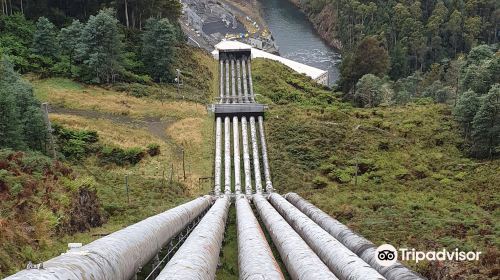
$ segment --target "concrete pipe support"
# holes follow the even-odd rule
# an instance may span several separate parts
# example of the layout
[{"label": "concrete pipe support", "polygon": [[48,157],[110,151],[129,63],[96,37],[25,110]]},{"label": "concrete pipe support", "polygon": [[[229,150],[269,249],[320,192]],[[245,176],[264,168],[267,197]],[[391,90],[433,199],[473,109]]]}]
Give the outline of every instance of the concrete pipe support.
[{"label": "concrete pipe support", "polygon": [[219,259],[219,255],[224,235],[225,225],[230,204],[229,196],[225,196],[218,199],[212,207],[203,218],[169,262],[167,264],[156,279],[161,280],[214,280]]},{"label": "concrete pipe support", "polygon": [[253,196],[253,200],[257,209],[257,211],[272,238],[273,242],[277,248],[291,278],[295,280],[309,280],[338,279],[319,258],[312,250],[262,195],[257,194]]},{"label": "concrete pipe support", "polygon": [[37,280],[41,279],[48,280],[80,280],[84,279],[107,280],[126,280],[133,279],[140,268],[147,264],[164,246],[205,210],[212,206],[213,199],[209,196],[204,196],[149,218],[85,245],[75,252],[69,252],[49,260],[43,263],[43,269],[31,269],[20,271],[4,280]]},{"label": "concrete pipe support", "polygon": [[268,198],[271,203],[285,219],[306,242],[338,278],[342,280],[346,279],[353,280],[383,280],[385,278],[332,236],[280,195],[276,193],[272,193]]},{"label": "concrete pipe support", "polygon": [[246,197],[241,197],[236,199],[238,250],[239,279],[246,280],[255,279],[278,280],[285,279],[274,257],[264,234],[254,214]]},{"label": "concrete pipe support", "polygon": [[391,266],[386,267],[379,265],[376,259],[376,249],[374,244],[370,241],[352,231],[346,226],[330,216],[312,204],[295,193],[289,193],[285,195],[286,199],[330,234],[367,263],[374,268],[387,279],[392,280],[422,280],[425,279],[398,262]]}]

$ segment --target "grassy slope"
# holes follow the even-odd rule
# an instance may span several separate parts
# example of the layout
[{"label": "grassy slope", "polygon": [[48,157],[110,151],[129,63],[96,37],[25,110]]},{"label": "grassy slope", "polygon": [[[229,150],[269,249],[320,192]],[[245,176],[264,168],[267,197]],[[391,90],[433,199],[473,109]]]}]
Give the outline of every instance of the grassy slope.
[{"label": "grassy slope", "polygon": [[[485,255],[481,263],[452,263],[432,265],[421,263],[417,268],[413,263],[409,264],[432,279],[448,279],[463,274],[468,279],[487,279],[495,273],[494,265],[500,243],[500,232],[498,202],[500,198],[500,161],[479,161],[468,159],[460,152],[461,138],[454,123],[448,106],[431,104],[369,109],[355,109],[337,102],[327,105],[309,105],[315,102],[298,100],[281,105],[271,104],[266,123],[270,161],[274,186],[281,194],[293,190],[377,244],[388,243],[398,246],[414,247],[418,250],[445,248],[482,251]],[[274,63],[258,61],[253,62],[256,79],[256,93],[264,95],[268,101],[278,96],[290,96],[299,89],[296,82],[290,82],[290,70]],[[312,96],[320,96],[321,89],[312,87],[309,91]],[[325,186],[311,183],[316,179],[328,182]],[[356,161],[361,171],[355,183]],[[302,83],[307,84],[307,78],[298,78]]]},{"label": "grassy slope", "polygon": [[[11,267],[0,267],[0,278],[21,268],[30,260],[36,262],[48,259],[65,251],[68,242],[88,242],[152,215],[164,211],[209,191],[210,187],[207,183],[200,185],[197,178],[211,176],[212,158],[213,121],[206,112],[205,104],[182,100],[180,96],[176,99],[168,99],[161,102],[154,98],[136,98],[124,92],[118,92],[111,89],[84,85],[67,79],[55,78],[44,80],[38,80],[31,78],[38,98],[49,103],[56,113],[50,113],[51,120],[67,127],[78,129],[88,129],[97,131],[102,143],[122,147],[144,147],[151,143],[160,143],[161,153],[158,157],[147,157],[135,166],[120,167],[112,165],[102,166],[95,157],[90,157],[81,162],[66,162],[71,166],[78,177],[74,182],[65,182],[68,186],[77,184],[88,185],[96,188],[104,209],[109,216],[108,222],[102,227],[71,236],[50,236],[54,231],[49,229],[41,238],[47,241],[39,245],[33,240],[27,244],[1,244],[0,255],[12,257]],[[184,59],[184,69],[189,72],[185,82],[185,87],[181,89],[181,95],[197,95],[204,103],[211,99],[215,88],[216,63],[207,55],[199,51],[187,52],[189,56]],[[127,201],[124,183],[125,175],[129,175],[130,205]],[[182,148],[185,152],[186,181],[182,175]],[[174,168],[173,185],[169,183],[172,163]],[[173,87],[165,87],[164,91],[174,91]],[[204,84],[196,91],[197,84]]]}]

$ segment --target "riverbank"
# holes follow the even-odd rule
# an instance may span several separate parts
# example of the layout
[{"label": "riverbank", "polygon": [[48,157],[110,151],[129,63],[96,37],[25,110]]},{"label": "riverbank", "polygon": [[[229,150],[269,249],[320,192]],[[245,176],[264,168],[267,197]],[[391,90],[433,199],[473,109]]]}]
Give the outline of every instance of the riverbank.
[{"label": "riverbank", "polygon": [[335,28],[339,19],[336,16],[336,10],[333,4],[325,5],[319,13],[313,13],[307,10],[307,8],[302,5],[299,0],[287,0],[291,3],[297,7],[305,14],[308,19],[313,25],[315,29],[322,38],[326,41],[329,46],[341,51],[343,47],[342,42],[337,38],[337,34]]}]

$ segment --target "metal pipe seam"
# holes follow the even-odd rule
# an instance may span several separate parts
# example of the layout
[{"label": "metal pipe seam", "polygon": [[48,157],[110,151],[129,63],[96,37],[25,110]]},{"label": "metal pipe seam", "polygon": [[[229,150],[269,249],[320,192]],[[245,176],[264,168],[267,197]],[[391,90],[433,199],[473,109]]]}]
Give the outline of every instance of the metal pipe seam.
[{"label": "metal pipe seam", "polygon": [[243,152],[244,169],[245,179],[245,192],[248,196],[252,194],[251,171],[250,157],[249,146],[248,137],[247,120],[245,116],[244,115],[241,119],[242,132]]},{"label": "metal pipe seam", "polygon": [[257,140],[257,133],[255,123],[255,119],[252,115],[250,118],[250,128],[252,144],[253,157],[254,173],[254,179],[255,183],[256,193],[262,193],[262,186],[261,177],[260,162],[258,145]]},{"label": "metal pipe seam", "polygon": [[224,150],[225,156],[224,162],[225,166],[225,180],[224,184],[225,188],[224,190],[225,194],[230,194],[231,192],[231,139],[230,122],[230,118],[226,115],[224,122],[225,127],[224,131],[225,137],[225,146]]},{"label": "metal pipe seam", "polygon": [[378,264],[376,254],[376,247],[372,242],[352,231],[346,226],[330,216],[312,204],[295,193],[289,193],[284,196],[288,201],[315,222],[327,232],[343,244],[381,274],[389,280],[423,280],[424,278],[420,276],[399,262],[398,262],[391,266],[385,267]]},{"label": "metal pipe seam", "polygon": [[214,192],[217,196],[220,195],[221,189],[221,171],[222,157],[221,153],[222,131],[222,122],[221,117],[217,117],[216,120],[216,133],[215,138],[216,136],[215,147],[215,172],[214,177],[215,175],[214,182]]},{"label": "metal pipe seam", "polygon": [[280,195],[276,193],[271,193],[268,198],[271,203],[275,208],[295,230],[339,279],[344,280],[382,280],[386,279],[360,258],[318,225],[284,198]]},{"label": "metal pipe seam", "polygon": [[268,231],[284,263],[291,278],[295,280],[309,280],[338,279],[320,259],[305,242],[282,217],[262,195],[258,194],[253,196],[253,201],[256,207],[257,211]]},{"label": "metal pipe seam", "polygon": [[233,120],[233,149],[234,170],[235,192],[237,195],[241,194],[241,174],[240,153],[240,147],[239,143],[240,139],[239,134],[239,128],[238,117],[234,115]]},{"label": "metal pipe seam", "polygon": [[244,197],[236,198],[237,231],[238,251],[239,279],[246,280],[252,279],[275,280],[284,280],[284,277],[274,257],[270,247],[262,230],[253,212],[248,200]]},{"label": "metal pipe seam", "polygon": [[30,269],[21,271],[4,279],[9,280],[43,279],[48,280],[80,280],[85,279],[108,280],[127,280],[132,279],[140,268],[146,264],[173,238],[178,234],[191,222],[213,203],[212,196],[205,196],[191,201],[149,218],[85,245],[75,252],[68,252],[43,263],[43,269]]},{"label": "metal pipe seam", "polygon": [[215,203],[188,237],[183,244],[157,277],[156,280],[210,280],[215,279],[215,276],[225,229],[225,224],[227,219],[230,203],[230,199],[228,195],[217,199]]},{"label": "metal pipe seam", "polygon": [[273,188],[271,179],[269,163],[268,161],[267,148],[265,136],[264,125],[263,117],[262,116],[258,116],[259,129],[260,135],[262,152],[262,156],[264,168],[264,172],[266,187],[266,192],[270,193],[273,192]]}]

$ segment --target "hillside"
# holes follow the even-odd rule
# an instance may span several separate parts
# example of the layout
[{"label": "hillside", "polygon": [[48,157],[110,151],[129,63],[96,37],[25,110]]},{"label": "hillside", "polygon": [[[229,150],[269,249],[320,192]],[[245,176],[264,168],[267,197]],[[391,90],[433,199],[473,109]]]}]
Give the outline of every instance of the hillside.
[{"label": "hillside", "polygon": [[[133,90],[118,86],[107,88],[86,85],[64,78],[39,79],[33,76],[26,77],[33,83],[36,98],[49,103],[51,109],[50,118],[56,129],[60,162],[37,153],[0,150],[0,196],[3,200],[0,204],[0,243],[0,277],[13,273],[26,265],[28,261],[41,262],[65,251],[69,242],[88,242],[152,215],[166,210],[210,190],[210,185],[198,178],[211,176],[212,156],[213,120],[208,115],[204,104],[211,99],[214,88],[212,82],[216,65],[208,55],[196,50],[185,50],[199,64],[183,66],[196,74],[181,89],[180,93],[185,95],[185,100],[178,95],[174,86],[161,87],[162,96],[153,95],[138,97]],[[138,163],[115,162],[116,151],[132,152],[141,151]],[[83,193],[85,197],[90,196],[92,203],[91,209],[79,209],[77,202]],[[80,140],[97,134],[98,142],[82,145]],[[160,91],[159,85],[141,87],[146,93]],[[159,154],[148,155],[150,147],[159,145]],[[90,224],[77,219],[95,219],[99,221]],[[128,198],[124,181],[128,175],[129,194]],[[183,149],[185,161],[186,179],[183,178]],[[189,97],[203,102],[187,101]],[[183,63],[192,63],[192,59],[186,59]],[[67,135],[72,135],[69,141],[64,140]],[[204,84],[196,89],[195,83]]]},{"label": "hillside", "polygon": [[397,247],[408,247],[423,250],[446,248],[483,251],[484,256],[480,263],[420,263],[416,268],[414,263],[408,263],[430,279],[490,279],[498,272],[494,266],[499,254],[499,233],[498,212],[500,169],[500,160],[486,161],[470,160],[460,150],[463,140],[451,115],[451,106],[422,100],[402,106],[384,107],[369,109],[358,109],[334,99],[323,100],[324,89],[313,85],[307,79],[276,63],[259,60],[254,63],[255,89],[271,107],[266,116],[266,125],[269,154],[274,185],[280,193],[296,192],[377,244],[390,243]]}]

